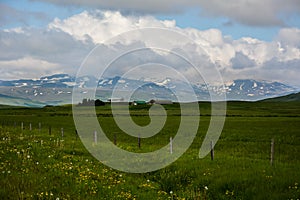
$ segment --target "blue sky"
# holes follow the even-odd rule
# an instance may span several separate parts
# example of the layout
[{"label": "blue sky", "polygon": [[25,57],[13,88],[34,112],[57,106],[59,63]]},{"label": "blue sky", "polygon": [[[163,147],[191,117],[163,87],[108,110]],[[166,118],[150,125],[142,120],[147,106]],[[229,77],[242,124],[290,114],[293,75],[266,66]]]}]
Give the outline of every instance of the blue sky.
[{"label": "blue sky", "polygon": [[[217,16],[219,17],[201,15],[201,8],[189,8],[177,13],[157,13],[153,15],[159,19],[163,19],[176,20],[177,25],[182,28],[190,27],[202,30],[213,28],[220,29],[224,35],[228,35],[236,39],[243,37],[252,37],[267,41],[271,40],[283,26],[300,28],[300,14],[296,13],[292,14],[284,19],[285,25],[265,26],[250,26],[235,22],[225,16]],[[90,10],[95,9],[88,6],[63,5],[63,6],[46,2],[23,0],[13,1],[9,0],[5,0],[1,2],[17,10],[22,11],[36,13],[42,13],[46,16],[40,17],[24,16],[26,22],[20,22],[20,20],[12,20],[9,22],[1,24],[1,28],[9,28],[26,25],[38,27],[45,26],[56,17],[62,19],[66,18],[79,13],[85,10]]]},{"label": "blue sky", "polygon": [[[203,0],[154,0],[150,1],[130,0],[116,0],[112,1],[100,0],[88,0],[84,1],[76,0],[20,0],[16,1],[2,0],[0,4],[0,79],[35,78],[44,75],[55,73],[71,73],[75,74],[82,61],[89,51],[102,41],[115,34],[119,34],[123,31],[127,31],[131,28],[140,28],[146,25],[164,27],[182,31],[205,46],[212,61],[218,63],[225,80],[231,80],[241,78],[246,78],[279,81],[299,87],[300,63],[300,5],[298,0],[267,0],[263,1],[257,0],[248,1],[244,0],[213,0],[209,1]],[[55,49],[57,56],[50,49]],[[73,49],[69,53],[67,48]]]},{"label": "blue sky", "polygon": [[[213,28],[220,29],[224,35],[228,35],[236,39],[243,37],[252,37],[257,38],[263,40],[270,41],[276,34],[281,27],[267,27],[251,26],[247,26],[242,24],[234,23],[230,22],[230,20],[224,17],[218,17],[214,18],[210,17],[200,16],[199,9],[195,10],[192,9],[182,14],[172,15],[158,15],[158,19],[175,19],[178,26],[183,28],[190,27],[196,28],[202,30]],[[300,17],[299,20],[300,22]]]}]

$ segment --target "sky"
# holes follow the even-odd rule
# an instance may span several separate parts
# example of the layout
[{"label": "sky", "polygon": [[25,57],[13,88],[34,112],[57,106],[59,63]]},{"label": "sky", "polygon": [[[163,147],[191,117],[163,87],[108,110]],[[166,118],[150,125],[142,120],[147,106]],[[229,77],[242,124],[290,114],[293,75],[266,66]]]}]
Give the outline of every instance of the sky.
[{"label": "sky", "polygon": [[[180,32],[193,40],[204,49],[212,64],[217,66],[224,80],[229,81],[237,79],[251,79],[273,81],[279,81],[300,88],[300,5],[299,0],[238,0],[209,0],[154,0],[150,1],[132,0],[88,0],[84,1],[76,0],[0,0],[0,80],[34,78],[59,73],[75,74],[90,51],[98,45],[103,45],[103,50],[110,53],[111,47],[104,42],[113,37],[128,31],[146,27],[165,28]],[[116,45],[120,45],[116,49],[134,45],[132,39]],[[187,44],[171,43],[173,49],[181,48]],[[199,53],[195,46],[190,45],[188,51]],[[158,40],[162,36],[157,34],[152,37]],[[141,37],[139,42],[147,46]],[[120,71],[123,66],[119,66]]]}]

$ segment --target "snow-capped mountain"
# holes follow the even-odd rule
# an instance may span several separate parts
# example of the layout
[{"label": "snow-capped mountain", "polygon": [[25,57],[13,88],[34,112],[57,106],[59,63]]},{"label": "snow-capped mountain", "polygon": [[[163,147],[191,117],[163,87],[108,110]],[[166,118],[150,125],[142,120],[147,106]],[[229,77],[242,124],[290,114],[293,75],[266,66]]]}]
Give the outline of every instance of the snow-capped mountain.
[{"label": "snow-capped mountain", "polygon": [[207,85],[199,83],[197,84],[189,85],[180,81],[169,78],[166,78],[162,80],[149,80],[145,79],[135,80],[126,78],[122,78],[118,76],[110,78],[103,78],[98,81],[95,77],[87,76],[76,78],[67,74],[56,74],[54,75],[41,77],[40,79],[25,79],[5,81],[0,81],[0,104],[8,104],[7,98],[17,98],[18,100],[14,105],[20,102],[26,102],[19,104],[29,106],[35,106],[51,104],[51,105],[66,104],[71,103],[73,87],[81,88],[83,94],[89,92],[90,87],[98,84],[96,96],[105,101],[112,96],[111,95],[114,88],[125,93],[133,89],[134,87],[135,91],[131,98],[132,99],[142,99],[146,100],[153,99],[169,99],[175,101],[177,101],[176,95],[188,96],[189,95],[187,88],[192,87],[199,101],[210,100],[208,88],[218,94],[226,92],[227,100],[251,100],[251,101],[280,96],[292,93],[297,91],[296,89],[290,86],[277,82],[260,81],[247,79],[241,80],[235,80],[224,85],[226,86]]},{"label": "snow-capped mountain", "polygon": [[296,89],[290,86],[283,84],[284,83],[274,82],[260,81],[245,79],[247,80],[234,80],[233,82],[225,84],[225,88],[227,96],[228,99],[239,100],[256,100],[285,95],[296,91]]},{"label": "snow-capped mountain", "polygon": [[0,79],[0,86],[22,87],[30,87],[35,88],[42,87],[47,88],[66,87],[70,87],[74,86],[73,83],[74,85],[75,78],[70,76],[66,74],[56,74],[54,75],[41,77],[40,79],[24,79],[8,81],[1,81]]}]

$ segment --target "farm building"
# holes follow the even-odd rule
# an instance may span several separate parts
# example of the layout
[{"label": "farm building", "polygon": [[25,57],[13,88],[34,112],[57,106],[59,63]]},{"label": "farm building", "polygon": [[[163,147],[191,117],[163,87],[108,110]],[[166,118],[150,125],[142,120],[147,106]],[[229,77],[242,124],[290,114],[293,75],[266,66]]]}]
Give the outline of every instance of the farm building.
[{"label": "farm building", "polygon": [[172,104],[174,103],[170,100],[150,100],[149,103],[152,104],[157,104],[164,105],[168,104]]},{"label": "farm building", "polygon": [[133,105],[143,105],[147,104],[146,101],[140,100],[135,100],[137,101],[133,101]]}]

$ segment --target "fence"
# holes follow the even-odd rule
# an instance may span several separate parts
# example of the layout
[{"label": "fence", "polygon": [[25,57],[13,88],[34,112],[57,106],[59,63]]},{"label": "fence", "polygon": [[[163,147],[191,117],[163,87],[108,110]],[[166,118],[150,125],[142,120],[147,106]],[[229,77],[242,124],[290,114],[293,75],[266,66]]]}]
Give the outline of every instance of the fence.
[{"label": "fence", "polygon": [[[289,157],[287,158],[298,157],[299,152],[298,145],[294,151],[296,155],[291,155],[290,151],[288,152],[284,150],[291,147],[289,146],[294,145],[286,142],[280,140],[276,140],[274,137],[269,140],[257,140],[244,142],[244,144],[254,142],[258,147],[265,150],[268,145],[270,150],[266,151],[266,150],[260,152],[261,154],[261,159],[269,159],[270,165],[275,165],[276,161],[280,161],[282,156]],[[24,131],[31,132],[37,131],[39,133],[44,133],[54,137],[58,136],[56,141],[58,142],[65,139],[65,131],[64,127],[54,127],[50,124],[41,122],[36,123],[28,122],[27,123],[14,121],[2,121],[2,128],[7,127],[21,130],[22,135],[26,132]],[[222,147],[215,151],[214,144],[215,141],[211,141],[210,148],[211,148],[210,155],[210,159],[213,161],[218,158],[218,152],[222,151]],[[177,150],[173,146],[173,137],[169,137],[169,153],[172,154]],[[113,137],[112,141],[116,146],[118,140],[118,144],[122,144],[122,140],[119,138],[117,133],[113,133]],[[91,135],[93,136],[92,142],[96,145],[99,143],[98,134],[95,130]],[[140,135],[137,139],[137,146],[140,150],[143,147]],[[72,130],[72,133],[77,141],[78,135],[76,128],[75,130]],[[254,153],[250,150],[246,149],[248,155],[249,154]],[[231,141],[222,141],[222,139],[218,142],[233,142]],[[41,145],[44,143],[41,141]],[[68,131],[70,132],[70,128]]]}]

